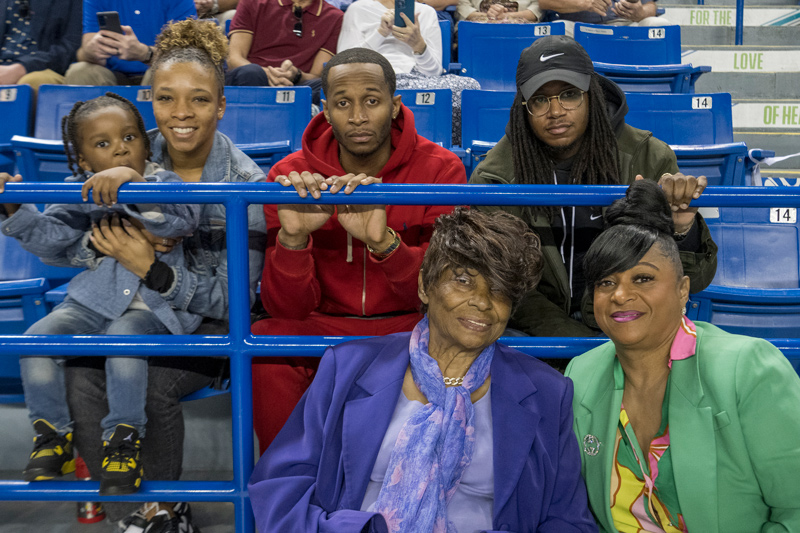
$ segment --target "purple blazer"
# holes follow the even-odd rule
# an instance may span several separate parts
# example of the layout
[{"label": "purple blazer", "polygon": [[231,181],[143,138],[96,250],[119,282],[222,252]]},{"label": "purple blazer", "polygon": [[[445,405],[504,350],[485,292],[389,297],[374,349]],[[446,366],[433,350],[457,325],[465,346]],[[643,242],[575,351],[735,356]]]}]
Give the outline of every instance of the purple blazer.
[{"label": "purple blazer", "polygon": [[[409,359],[409,332],[344,343],[328,349],[323,357],[316,378],[271,446],[260,459],[250,479],[249,492],[258,530],[262,532],[308,532],[355,533],[387,530],[379,514],[360,511],[371,471],[398,400]],[[493,429],[494,505],[493,530],[529,533],[597,532],[597,528],[588,507],[585,485],[580,473],[579,447],[572,429],[572,382],[538,360],[499,344],[491,368],[491,393]]]}]

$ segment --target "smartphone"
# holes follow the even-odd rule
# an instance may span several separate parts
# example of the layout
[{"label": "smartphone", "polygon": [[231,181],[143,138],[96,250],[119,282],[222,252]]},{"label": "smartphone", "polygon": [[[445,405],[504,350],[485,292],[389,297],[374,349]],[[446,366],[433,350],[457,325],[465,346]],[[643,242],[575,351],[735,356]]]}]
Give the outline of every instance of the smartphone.
[{"label": "smartphone", "polygon": [[96,14],[100,30],[104,30],[120,34],[124,34],[120,22],[118,11],[107,11],[105,12],[99,12]]},{"label": "smartphone", "polygon": [[403,27],[407,26],[400,14],[404,12],[411,22],[415,22],[414,8],[415,10],[415,0],[395,0],[395,17],[394,26]]}]

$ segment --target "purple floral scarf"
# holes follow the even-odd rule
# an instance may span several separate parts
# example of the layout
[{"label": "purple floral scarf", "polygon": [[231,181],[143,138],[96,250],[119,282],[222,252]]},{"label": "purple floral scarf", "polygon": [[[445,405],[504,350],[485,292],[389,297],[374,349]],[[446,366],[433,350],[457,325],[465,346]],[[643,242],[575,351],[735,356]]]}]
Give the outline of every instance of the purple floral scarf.
[{"label": "purple floral scarf", "polygon": [[461,386],[446,387],[438,364],[428,353],[430,331],[427,315],[415,327],[411,335],[409,346],[411,371],[416,385],[430,402],[415,412],[402,427],[390,457],[386,475],[376,502],[370,507],[370,511],[377,512],[384,517],[390,533],[457,533],[455,527],[447,520],[447,506],[458,486],[464,471],[471,461],[474,445],[474,408],[469,395],[481,386],[488,377],[495,348],[494,343],[483,350],[470,367]]}]

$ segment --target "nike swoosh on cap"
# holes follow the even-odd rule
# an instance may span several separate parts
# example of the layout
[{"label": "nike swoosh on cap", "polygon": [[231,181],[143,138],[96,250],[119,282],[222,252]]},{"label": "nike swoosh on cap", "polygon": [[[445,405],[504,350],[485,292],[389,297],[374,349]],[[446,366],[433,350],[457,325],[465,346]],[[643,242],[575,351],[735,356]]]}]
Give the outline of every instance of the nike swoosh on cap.
[{"label": "nike swoosh on cap", "polygon": [[590,220],[596,220],[602,217],[602,215],[596,215],[598,216],[590,215]]},{"label": "nike swoosh on cap", "polygon": [[547,56],[546,57],[543,53],[540,57],[540,61],[542,62],[545,62],[552,58],[564,55],[564,53],[556,53],[558,54],[554,54]]}]

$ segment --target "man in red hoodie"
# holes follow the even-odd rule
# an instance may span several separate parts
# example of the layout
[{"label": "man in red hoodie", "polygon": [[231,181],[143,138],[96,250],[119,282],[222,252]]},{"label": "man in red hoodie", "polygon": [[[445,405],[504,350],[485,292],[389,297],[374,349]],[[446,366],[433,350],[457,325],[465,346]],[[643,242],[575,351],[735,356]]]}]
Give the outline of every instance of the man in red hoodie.
[{"label": "man in red hoodie", "polygon": [[[253,324],[254,334],[285,335],[381,335],[410,330],[421,319],[417,289],[418,272],[437,217],[453,209],[445,206],[265,205],[268,239],[261,289],[261,299],[271,318]],[[303,136],[302,150],[273,165],[267,180],[295,187],[300,196],[319,198],[322,191],[350,193],[360,185],[375,183],[421,183],[464,184],[467,178],[462,163],[453,153],[416,134],[413,114],[395,94],[395,73],[388,61],[375,51],[356,47],[335,55],[322,72],[323,91],[329,98],[323,102],[323,112],[312,119]],[[318,358],[259,358],[253,364],[254,425],[262,453],[277,434],[313,378]]]}]

